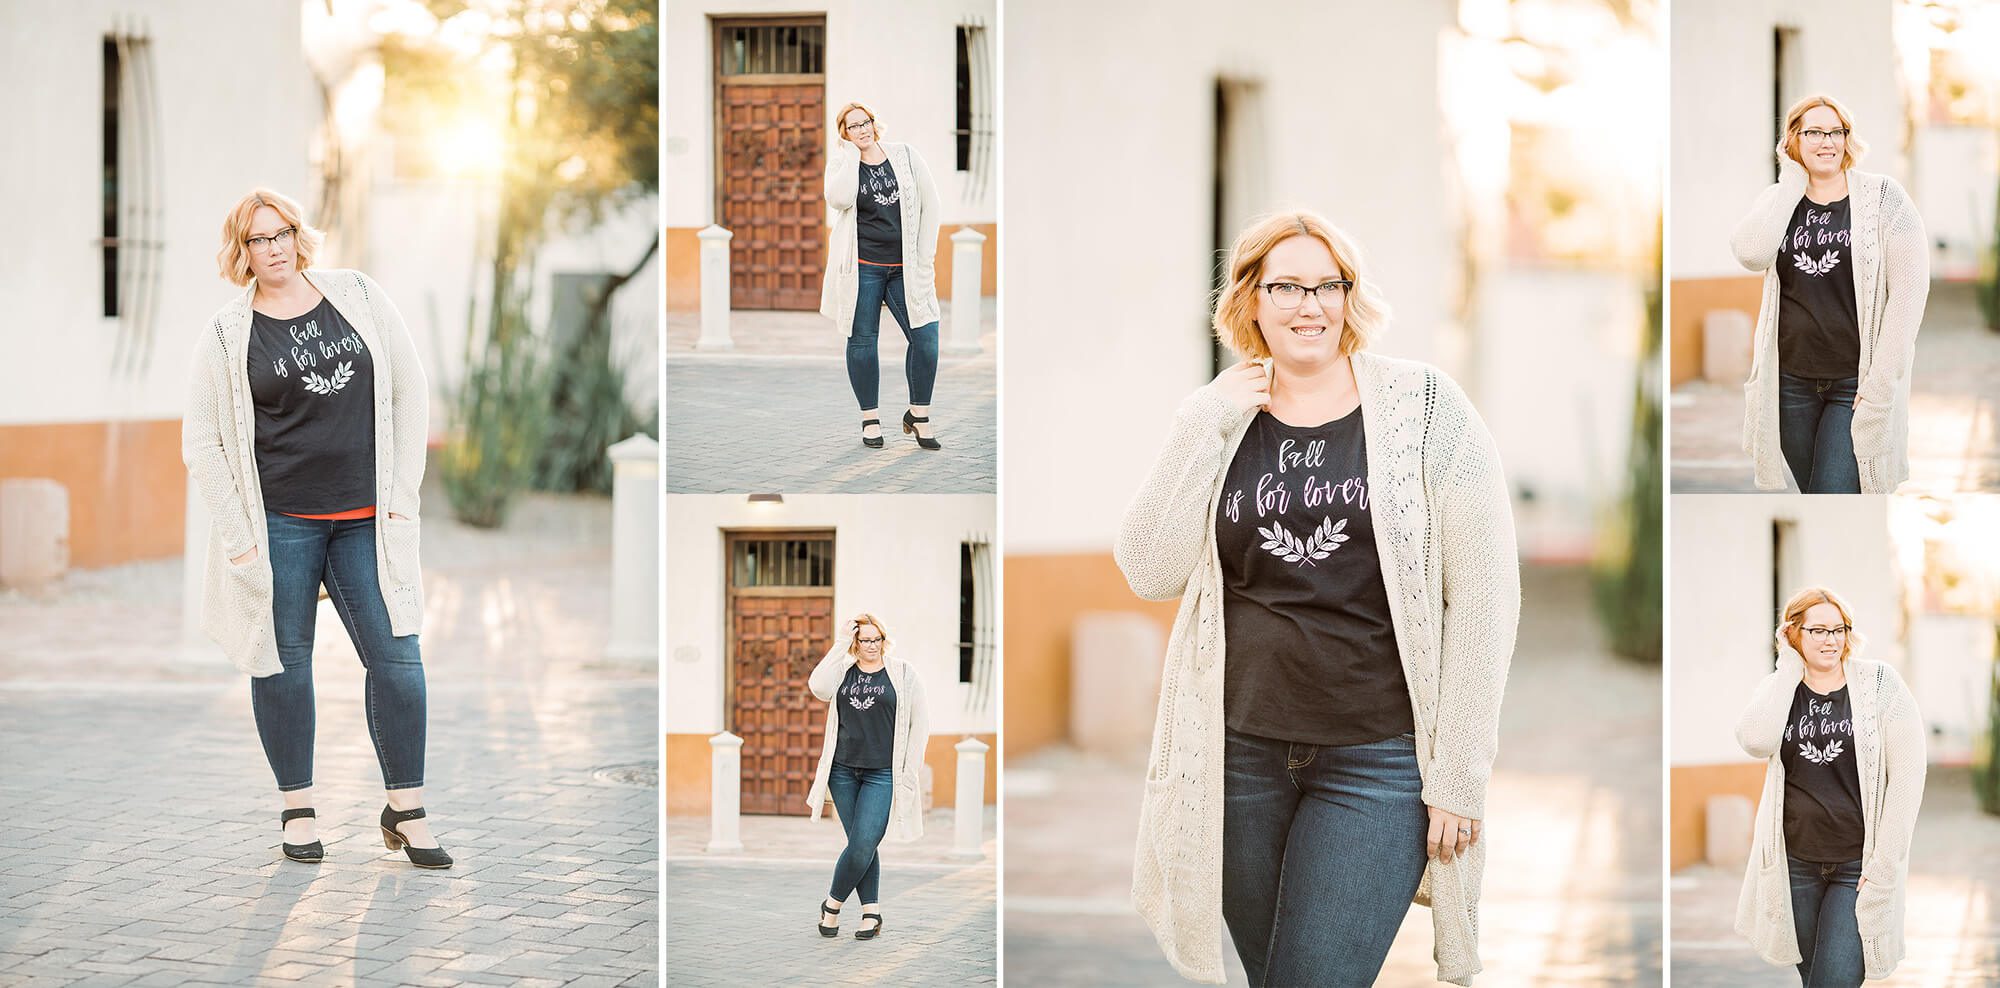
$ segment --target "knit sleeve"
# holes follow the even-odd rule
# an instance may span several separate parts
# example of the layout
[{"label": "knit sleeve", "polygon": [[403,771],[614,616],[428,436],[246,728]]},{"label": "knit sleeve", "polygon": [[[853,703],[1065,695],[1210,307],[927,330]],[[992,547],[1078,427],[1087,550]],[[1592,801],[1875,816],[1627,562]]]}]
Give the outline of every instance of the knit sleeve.
[{"label": "knit sleeve", "polygon": [[226,358],[220,341],[221,325],[213,322],[198,340],[191,366],[187,404],[183,419],[182,442],[183,461],[208,510],[209,520],[228,558],[233,559],[250,551],[257,545],[248,513],[249,500],[230,464],[224,445],[222,422],[232,413],[224,375]]},{"label": "knit sleeve", "polygon": [[840,139],[829,154],[823,185],[826,201],[833,210],[842,211],[854,208],[858,194],[859,176],[859,163],[858,154],[850,143]]},{"label": "knit sleeve", "polygon": [[1135,594],[1150,601],[1180,597],[1201,556],[1212,520],[1207,517],[1212,495],[1224,468],[1222,457],[1228,436],[1245,414],[1210,384],[1192,393],[1177,409],[1172,432],[1147,478],[1125,513],[1113,555]]},{"label": "knit sleeve", "polygon": [[906,768],[914,778],[920,778],[921,769],[924,763],[930,736],[927,695],[922,677],[913,664],[905,663],[904,689],[909,695],[911,718],[908,750],[906,754]]},{"label": "knit sleeve", "polygon": [[420,518],[421,483],[425,471],[429,433],[429,387],[419,356],[398,308],[384,290],[366,274],[356,273],[374,314],[380,338],[391,364],[391,410],[394,441],[393,480],[389,503],[381,507],[386,511],[411,518]]},{"label": "knit sleeve", "polygon": [[919,191],[920,219],[917,243],[919,251],[934,263],[935,252],[938,248],[941,213],[941,198],[926,162],[912,145],[908,152]]},{"label": "knit sleeve", "polygon": [[1884,710],[1881,714],[1883,765],[1886,776],[1871,858],[1864,864],[1863,873],[1869,882],[1894,883],[1909,854],[1927,771],[1926,739],[1923,721],[1911,692],[1893,667],[1882,665],[1884,680],[1877,693]]},{"label": "knit sleeve", "polygon": [[1498,745],[1499,712],[1515,644],[1520,608],[1519,562],[1511,503],[1500,458],[1492,437],[1463,391],[1449,378],[1433,373],[1436,396],[1425,443],[1425,459],[1443,466],[1425,481],[1440,547],[1443,602],[1436,738],[1421,796],[1426,804],[1468,819],[1484,819],[1484,799]]},{"label": "knit sleeve", "polygon": [[1884,178],[1882,244],[1883,278],[1887,296],[1868,376],[1859,387],[1861,401],[1885,408],[1893,402],[1899,384],[1909,372],[1930,286],[1929,246],[1922,220],[1903,189],[1892,179]]},{"label": "knit sleeve", "polygon": [[1779,149],[1780,180],[1765,188],[1754,200],[1749,211],[1739,223],[1732,237],[1731,244],[1736,257],[1743,266],[1752,271],[1764,271],[1773,264],[1782,246],[1789,217],[1805,193],[1808,175],[1801,165]]},{"label": "knit sleeve", "polygon": [[849,665],[854,661],[849,653],[852,635],[850,629],[844,628],[838,634],[828,652],[809,675],[808,684],[810,690],[816,698],[822,701],[831,701],[839,688]]},{"label": "knit sleeve", "polygon": [[1777,753],[1782,737],[1784,725],[1798,684],[1802,681],[1805,668],[1802,658],[1790,648],[1780,648],[1775,670],[1763,678],[1754,689],[1736,727],[1736,739],[1747,755],[1764,760]]}]

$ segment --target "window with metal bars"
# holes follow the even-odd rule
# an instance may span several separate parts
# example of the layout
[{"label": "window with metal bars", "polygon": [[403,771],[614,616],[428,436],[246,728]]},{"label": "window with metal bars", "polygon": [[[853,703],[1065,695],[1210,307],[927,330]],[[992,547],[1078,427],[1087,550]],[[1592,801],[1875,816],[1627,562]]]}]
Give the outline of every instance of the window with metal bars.
[{"label": "window with metal bars", "polygon": [[959,653],[959,682],[968,685],[966,704],[968,712],[982,712],[988,709],[992,697],[994,673],[994,616],[992,554],[990,543],[985,541],[961,542],[960,566]]},{"label": "window with metal bars", "polygon": [[823,25],[784,24],[726,25],[720,29],[721,74],[725,76],[762,75],[820,75],[824,73],[825,30]]},{"label": "window with metal bars", "polygon": [[118,43],[108,36],[102,43],[102,72],[103,94],[101,110],[101,208],[103,316],[114,317],[119,316],[118,239],[119,232],[118,213],[120,197],[119,144],[122,76],[123,66]]},{"label": "window with metal bars", "polygon": [[981,195],[990,174],[993,141],[992,120],[992,63],[988,32],[982,24],[964,24],[956,26],[955,119],[955,169],[972,174],[967,186],[967,196]]},{"label": "window with metal bars", "polygon": [[833,541],[832,537],[796,538],[760,538],[738,535],[731,542],[730,576],[732,587],[739,589],[763,587],[831,587],[833,583]]}]

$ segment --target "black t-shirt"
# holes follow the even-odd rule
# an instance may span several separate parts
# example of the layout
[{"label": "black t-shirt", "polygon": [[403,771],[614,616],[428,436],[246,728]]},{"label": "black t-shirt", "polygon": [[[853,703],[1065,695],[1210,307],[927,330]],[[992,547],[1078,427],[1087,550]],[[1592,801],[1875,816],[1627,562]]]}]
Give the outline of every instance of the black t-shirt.
[{"label": "black t-shirt", "polygon": [[1800,377],[1840,380],[1859,376],[1860,344],[1851,244],[1850,197],[1822,205],[1802,196],[1791,217],[1777,261],[1781,294],[1779,317],[1779,370]]},{"label": "black t-shirt", "polygon": [[248,377],[255,410],[255,454],[265,505],[270,510],[292,514],[328,514],[375,506],[374,380],[371,357],[362,338],[324,298],[315,308],[295,318],[280,320],[254,311],[247,349]]},{"label": "black t-shirt", "polygon": [[861,163],[857,197],[859,258],[863,261],[880,264],[903,264],[903,244],[899,185],[890,162],[886,159],[879,164]]},{"label": "black t-shirt", "polygon": [[1782,759],[1785,775],[1783,828],[1788,854],[1803,861],[1838,864],[1862,859],[1865,834],[1849,692],[1846,685],[1822,697],[1802,682],[1796,688],[1783,736]]},{"label": "black t-shirt", "polygon": [[835,697],[839,715],[835,754],[835,762],[852,768],[873,769],[888,768],[893,765],[896,693],[885,666],[873,673],[862,672],[858,664],[849,667]]},{"label": "black t-shirt", "polygon": [[1225,714],[1228,727],[1248,734],[1300,743],[1343,745],[1374,742],[1415,730],[1412,709],[1393,627],[1369,511],[1363,417],[1361,409],[1316,427],[1289,426],[1263,411],[1254,418],[1228,469],[1215,524],[1225,588]]}]

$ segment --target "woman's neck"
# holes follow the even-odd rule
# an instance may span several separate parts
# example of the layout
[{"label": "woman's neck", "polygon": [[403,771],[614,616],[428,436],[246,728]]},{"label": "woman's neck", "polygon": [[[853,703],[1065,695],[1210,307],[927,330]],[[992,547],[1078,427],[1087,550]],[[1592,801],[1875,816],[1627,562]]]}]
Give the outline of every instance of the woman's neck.
[{"label": "woman's neck", "polygon": [[1817,203],[1826,204],[1837,201],[1848,194],[1848,184],[1845,171],[1840,171],[1829,176],[1809,175],[1807,196]]},{"label": "woman's neck", "polygon": [[278,281],[273,281],[261,278],[257,280],[252,303],[252,308],[269,313],[293,313],[309,302],[316,302],[316,291],[303,276],[293,273]]},{"label": "woman's neck", "polygon": [[1358,404],[1358,391],[1349,356],[1341,355],[1323,365],[1312,369],[1280,368],[1273,364],[1270,412],[1281,421],[1295,425],[1318,425],[1344,416]]},{"label": "woman's neck", "polygon": [[862,671],[866,673],[872,673],[878,671],[883,668],[886,660],[879,658],[872,660],[858,656],[857,661],[857,667]]},{"label": "woman's neck", "polygon": [[1808,663],[1803,677],[1806,685],[1816,693],[1823,694],[1831,693],[1845,685],[1845,664],[1842,660],[1828,669],[1822,670]]},{"label": "woman's neck", "polygon": [[870,165],[879,164],[885,160],[887,155],[878,142],[870,145],[865,149],[861,151],[861,160]]}]

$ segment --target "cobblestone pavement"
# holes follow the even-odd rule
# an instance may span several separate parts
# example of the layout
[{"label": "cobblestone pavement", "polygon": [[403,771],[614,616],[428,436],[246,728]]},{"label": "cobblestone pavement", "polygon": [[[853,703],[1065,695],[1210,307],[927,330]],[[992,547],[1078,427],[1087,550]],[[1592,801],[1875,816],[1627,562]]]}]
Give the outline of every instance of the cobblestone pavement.
[{"label": "cobblestone pavement", "polygon": [[672,335],[688,318],[670,315],[666,386],[666,485],[670,493],[873,493],[994,493],[997,462],[996,338],[988,326],[979,355],[941,357],[930,415],[943,450],[925,451],[901,433],[899,419],[907,407],[902,334],[890,324],[882,336],[880,402],[886,447],[871,450],[860,443],[859,418],[845,370],[843,343],[816,313],[737,313],[739,351],[731,354],[695,354],[675,345]]},{"label": "cobblestone pavement", "polygon": [[[1912,380],[1910,448],[1911,477],[1899,490],[1905,493],[1944,493],[2000,490],[2000,374],[2000,335],[1983,328],[1969,286],[1953,284],[1934,285],[1920,334]],[[1741,385],[1693,382],[1676,389],[1671,396],[1671,489],[1675,492],[1753,491],[1754,472],[1750,459],[1740,448],[1744,401]]]},{"label": "cobblestone pavement", "polygon": [[[1872,987],[2000,985],[2000,818],[1979,813],[1972,792],[1968,768],[1932,766],[1915,832],[1906,901],[1906,956],[1889,979],[1867,982]],[[1794,969],[1766,964],[1732,928],[1743,875],[1741,868],[1722,869],[1699,864],[1676,873],[1671,880],[1673,985],[1697,988],[1737,988],[1742,985],[1793,988],[1799,981]]]},{"label": "cobblestone pavement", "polygon": [[503,533],[472,532],[449,523],[441,496],[431,495],[425,533],[429,723],[426,801],[439,839],[458,861],[450,871],[419,871],[383,848],[375,822],[383,797],[361,702],[362,670],[337,618],[323,603],[318,623],[316,801],[327,860],[314,867],[279,855],[278,800],[256,736],[245,682],[212,647],[182,643],[177,560],[74,574],[52,593],[0,595],[0,806],[0,983],[11,985],[355,984],[657,985],[658,979],[656,664],[602,660],[607,612],[609,505],[599,499],[527,498]]},{"label": "cobblestone pavement", "polygon": [[842,937],[822,939],[812,927],[814,900],[825,895],[833,863],[843,844],[841,828],[834,818],[743,816],[743,852],[721,856],[703,853],[709,832],[707,817],[668,818],[666,870],[670,889],[665,946],[667,982],[677,988],[734,988],[741,985],[840,984],[947,985],[996,983],[996,936],[993,807],[986,811],[984,857],[972,862],[951,856],[953,813],[935,809],[926,817],[924,838],[911,844],[886,841],[881,846],[884,932],[872,942],[851,937],[859,922],[859,901],[851,898],[841,913]]},{"label": "cobblestone pavement", "polygon": [[[1524,572],[1524,617],[1503,711],[1499,762],[1489,790],[1487,828],[1490,844],[1481,911],[1481,986],[1658,985],[1661,977],[1661,690],[1659,670],[1605,655],[1581,570]],[[1113,758],[1057,747],[1010,760],[1006,770],[1006,970],[1009,981],[1038,985],[1136,986],[1181,984],[1128,902],[1144,752]],[[1411,907],[1378,984],[1429,985],[1436,979],[1429,910]],[[1247,983],[1233,949],[1224,945],[1232,986]]]}]

